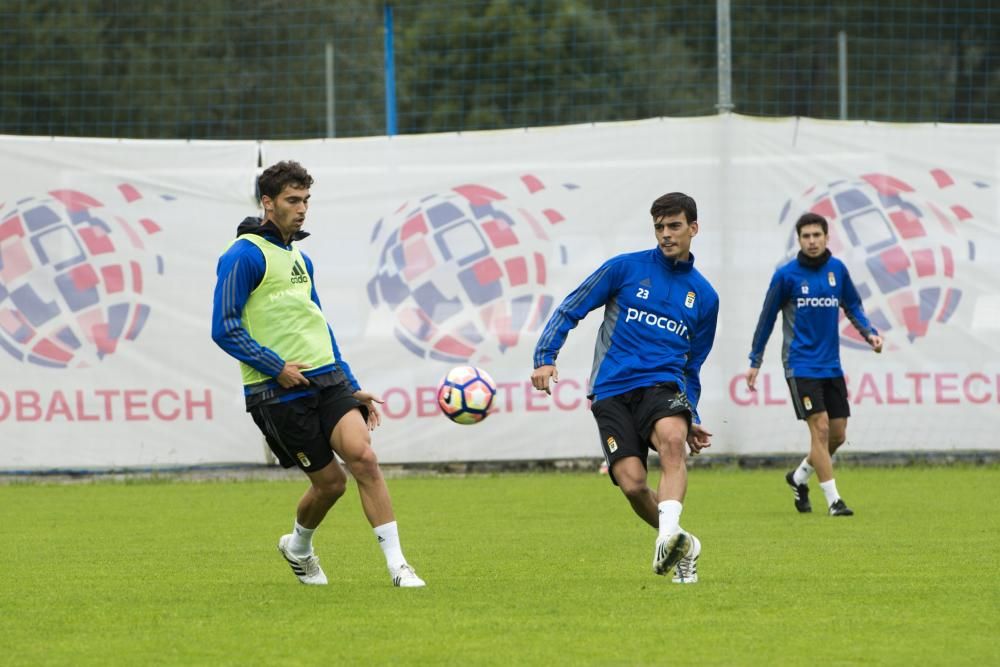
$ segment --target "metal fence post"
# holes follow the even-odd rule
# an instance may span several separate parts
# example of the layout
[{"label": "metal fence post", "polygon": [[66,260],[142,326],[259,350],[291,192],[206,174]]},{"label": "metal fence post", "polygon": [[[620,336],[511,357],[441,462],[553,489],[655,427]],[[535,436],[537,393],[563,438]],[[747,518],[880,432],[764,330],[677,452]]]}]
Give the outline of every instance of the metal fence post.
[{"label": "metal fence post", "polygon": [[839,93],[839,116],[840,120],[847,120],[848,116],[847,95],[848,97],[847,80],[848,73],[847,54],[847,32],[842,30],[838,32],[837,45],[838,43],[838,71]]},{"label": "metal fence post", "polygon": [[326,62],[326,119],[327,137],[331,138],[336,136],[335,122],[335,87],[334,89],[335,75],[334,46],[332,40],[326,42],[325,48]]},{"label": "metal fence post", "polygon": [[392,6],[387,2],[384,7],[385,34],[384,38],[385,64],[385,90],[386,134],[392,136],[397,134],[396,86],[395,81],[393,19]]},{"label": "metal fence post", "polygon": [[720,113],[727,113],[732,111],[734,107],[732,100],[732,66],[731,55],[732,51],[731,38],[731,17],[729,0],[717,0],[717,59],[718,81],[718,99],[716,107]]}]

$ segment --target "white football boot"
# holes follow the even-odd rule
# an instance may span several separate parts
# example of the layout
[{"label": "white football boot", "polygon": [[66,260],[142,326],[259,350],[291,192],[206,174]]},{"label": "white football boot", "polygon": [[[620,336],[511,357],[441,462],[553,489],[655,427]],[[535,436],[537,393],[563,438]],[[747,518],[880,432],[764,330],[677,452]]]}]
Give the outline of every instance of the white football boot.
[{"label": "white football boot", "polygon": [[652,567],[654,574],[663,575],[670,571],[679,561],[690,553],[692,546],[692,538],[686,531],[680,531],[663,540],[657,540],[654,551],[654,557]]},{"label": "white football boot", "polygon": [[392,581],[394,586],[399,587],[423,587],[427,584],[418,576],[410,565],[405,563],[392,573]]},{"label": "white football boot", "polygon": [[697,583],[698,579],[697,570],[697,561],[700,555],[701,548],[701,544],[699,539],[693,535],[689,534],[691,545],[689,553],[678,561],[675,570],[675,574],[672,581],[679,584],[690,584]]},{"label": "white football boot", "polygon": [[289,544],[294,535],[288,534],[279,538],[278,549],[290,566],[293,572],[301,583],[311,585],[324,585],[328,583],[327,578],[319,564],[319,559],[314,553],[304,557],[294,556],[289,549]]}]

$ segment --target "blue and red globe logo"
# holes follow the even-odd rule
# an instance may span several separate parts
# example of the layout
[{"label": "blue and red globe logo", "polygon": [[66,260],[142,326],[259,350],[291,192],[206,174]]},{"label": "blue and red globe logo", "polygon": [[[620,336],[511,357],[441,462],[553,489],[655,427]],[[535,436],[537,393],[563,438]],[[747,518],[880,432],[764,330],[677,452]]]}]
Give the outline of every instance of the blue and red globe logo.
[{"label": "blue and red globe logo", "polygon": [[[546,321],[555,301],[549,287],[550,267],[567,263],[565,248],[553,240],[553,228],[566,222],[565,216],[550,206],[552,192],[534,175],[523,175],[519,181],[523,190],[516,199],[485,185],[467,184],[402,205],[392,214],[376,222],[371,241],[376,254],[377,270],[367,287],[371,305],[386,308],[394,316],[394,334],[403,346],[418,357],[454,363],[485,362],[517,345],[523,335],[536,332]],[[568,183],[555,192],[577,188]]]},{"label": "blue and red globe logo", "polygon": [[142,331],[151,309],[144,301],[145,284],[150,275],[163,274],[163,259],[149,249],[147,239],[162,229],[154,220],[136,213],[143,196],[133,185],[121,184],[114,197],[121,200],[113,210],[90,194],[68,189],[54,190],[41,197],[28,197],[15,202],[11,209],[0,203],[0,347],[18,360],[53,368],[86,367],[114,353],[122,342],[135,340]]},{"label": "blue and red globe logo", "polygon": [[[903,331],[910,342],[926,335],[933,325],[946,323],[954,315],[962,299],[962,290],[955,285],[956,270],[964,261],[975,261],[975,244],[966,238],[962,228],[974,220],[981,195],[990,185],[979,181],[959,183],[944,169],[935,169],[926,174],[904,179],[880,173],[865,174],[854,180],[842,180],[810,188],[800,198],[786,202],[779,223],[792,225],[785,260],[795,256],[799,249],[794,224],[801,214],[811,211],[823,216],[830,222],[829,249],[848,266],[869,317],[879,332]],[[841,311],[841,342],[849,347],[868,348],[866,344]]]}]

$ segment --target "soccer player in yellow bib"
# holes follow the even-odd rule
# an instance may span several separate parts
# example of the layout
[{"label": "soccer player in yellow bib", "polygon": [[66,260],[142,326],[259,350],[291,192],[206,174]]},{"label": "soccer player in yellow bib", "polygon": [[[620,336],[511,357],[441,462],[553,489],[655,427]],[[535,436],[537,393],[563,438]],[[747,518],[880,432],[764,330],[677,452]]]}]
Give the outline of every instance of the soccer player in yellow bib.
[{"label": "soccer player in yellow bib", "polygon": [[371,443],[370,431],[380,423],[379,397],[362,389],[341,354],[331,328],[324,317],[314,285],[312,261],[293,244],[309,235],[304,229],[313,179],[299,163],[285,160],[266,169],[257,180],[264,219],[247,218],[238,226],[237,236],[218,261],[212,324],[212,340],[240,362],[247,408],[282,467],[298,466],[312,482],[299,502],[292,532],[279,538],[278,549],[303,584],[328,584],[313,548],[311,537],[330,509],[345,492],[348,477],[333,454],[339,455],[356,481],[363,509],[383,550],[394,586],[419,587],[426,585],[403,556],[389,493]]}]

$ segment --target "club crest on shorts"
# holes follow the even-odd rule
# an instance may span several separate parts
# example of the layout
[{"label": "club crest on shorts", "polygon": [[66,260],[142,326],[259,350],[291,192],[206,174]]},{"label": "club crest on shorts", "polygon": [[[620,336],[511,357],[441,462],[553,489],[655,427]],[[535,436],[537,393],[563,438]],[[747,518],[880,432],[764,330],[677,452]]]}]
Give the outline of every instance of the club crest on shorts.
[{"label": "club crest on shorts", "polygon": [[809,396],[804,396],[803,399],[803,404],[806,410],[811,410],[812,408],[812,402]]},{"label": "club crest on shorts", "polygon": [[832,272],[828,272],[828,282],[831,287],[835,287],[836,285],[836,281],[835,274],[831,271]]},{"label": "club crest on shorts", "polygon": [[606,441],[607,446],[610,453],[614,453],[618,447],[616,440],[613,436],[609,436]]},{"label": "club crest on shorts", "polygon": [[302,452],[297,452],[296,455],[303,467],[310,467],[311,463],[310,459]]},{"label": "club crest on shorts", "polygon": [[686,296],[685,301],[685,306],[688,308],[692,308],[694,304],[695,300],[695,291],[689,291]]}]

